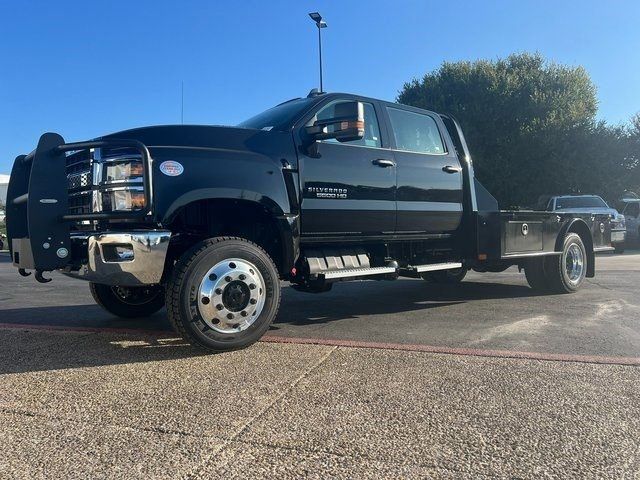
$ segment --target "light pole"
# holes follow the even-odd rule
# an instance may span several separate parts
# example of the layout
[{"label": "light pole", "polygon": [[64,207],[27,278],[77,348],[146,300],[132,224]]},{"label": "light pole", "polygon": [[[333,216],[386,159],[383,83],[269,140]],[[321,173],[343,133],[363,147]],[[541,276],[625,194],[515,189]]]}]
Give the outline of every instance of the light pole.
[{"label": "light pole", "polygon": [[323,91],[323,82],[322,59],[322,52],[321,33],[321,29],[325,28],[329,25],[323,20],[321,15],[317,12],[313,12],[308,14],[315,23],[318,29],[319,60],[320,85],[320,93],[324,92]]}]

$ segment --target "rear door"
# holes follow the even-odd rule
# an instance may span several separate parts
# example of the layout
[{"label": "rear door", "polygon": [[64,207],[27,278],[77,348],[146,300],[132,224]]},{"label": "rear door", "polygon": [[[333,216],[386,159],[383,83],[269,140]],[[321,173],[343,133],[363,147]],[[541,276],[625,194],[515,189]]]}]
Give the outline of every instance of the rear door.
[{"label": "rear door", "polygon": [[443,133],[446,129],[439,118],[428,114],[390,105],[386,105],[386,110],[397,169],[397,218],[396,233],[407,233],[447,234],[456,230],[461,222],[463,210],[463,185],[462,170],[453,148],[447,145]]},{"label": "rear door", "polygon": [[[396,221],[395,191],[396,183],[396,171],[392,152],[386,148],[380,116],[380,106],[375,102],[362,100],[364,105],[365,137],[360,140],[341,143],[335,140],[325,140],[318,143],[318,156],[310,156],[301,147],[300,152],[300,171],[302,192],[301,215],[302,238],[347,236],[366,237],[393,234]],[[334,116],[336,105],[347,100],[334,99],[320,106],[306,121],[306,125]]]}]

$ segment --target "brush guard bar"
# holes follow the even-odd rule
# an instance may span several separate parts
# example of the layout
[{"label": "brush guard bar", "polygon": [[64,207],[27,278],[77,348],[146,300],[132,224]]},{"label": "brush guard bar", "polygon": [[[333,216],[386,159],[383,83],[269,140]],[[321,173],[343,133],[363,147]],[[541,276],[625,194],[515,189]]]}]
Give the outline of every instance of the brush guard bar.
[{"label": "brush guard bar", "polygon": [[[153,211],[152,172],[152,159],[146,146],[137,140],[127,139],[107,139],[75,143],[65,143],[63,137],[55,133],[45,133],[40,138],[36,149],[27,155],[20,155],[14,161],[7,193],[6,218],[8,243],[13,263],[23,275],[28,275],[27,270],[35,270],[37,279],[43,282],[42,272],[65,268],[71,263],[71,228],[74,222],[98,220],[134,220],[143,221],[151,216]],[[69,214],[68,183],[66,168],[66,152],[118,147],[133,148],[140,152],[144,175],[143,189],[145,202],[144,209],[130,212],[96,212],[76,214]]]}]

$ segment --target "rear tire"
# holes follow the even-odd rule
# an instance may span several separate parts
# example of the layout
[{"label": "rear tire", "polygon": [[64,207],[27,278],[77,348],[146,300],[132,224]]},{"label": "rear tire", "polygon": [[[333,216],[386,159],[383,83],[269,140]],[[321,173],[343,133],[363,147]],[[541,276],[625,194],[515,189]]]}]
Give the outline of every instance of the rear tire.
[{"label": "rear tire", "polygon": [[462,268],[429,272],[423,273],[421,276],[423,279],[431,283],[453,284],[457,284],[463,281],[468,271],[466,268],[462,267]]},{"label": "rear tire", "polygon": [[529,261],[529,262],[525,267],[525,274],[527,282],[532,289],[538,292],[543,293],[548,291],[548,286],[544,270],[544,258],[536,258]]},{"label": "rear tire", "polygon": [[164,293],[162,287],[158,285],[151,286],[131,287],[123,287],[111,286],[102,284],[90,283],[90,290],[94,299],[103,309],[116,316],[129,319],[134,318],[148,317],[161,309],[164,305]]},{"label": "rear tire", "polygon": [[525,272],[528,283],[534,290],[551,293],[573,293],[577,291],[585,280],[588,260],[587,252],[581,237],[575,233],[569,233],[565,238],[561,255],[548,256],[538,260],[532,261],[525,268]]},{"label": "rear tire", "polygon": [[169,319],[176,332],[193,345],[217,352],[241,349],[253,344],[263,336],[276,316],[280,304],[281,290],[278,272],[271,258],[261,247],[245,239],[234,237],[217,237],[200,242],[179,258],[169,279],[166,291],[166,305]]}]

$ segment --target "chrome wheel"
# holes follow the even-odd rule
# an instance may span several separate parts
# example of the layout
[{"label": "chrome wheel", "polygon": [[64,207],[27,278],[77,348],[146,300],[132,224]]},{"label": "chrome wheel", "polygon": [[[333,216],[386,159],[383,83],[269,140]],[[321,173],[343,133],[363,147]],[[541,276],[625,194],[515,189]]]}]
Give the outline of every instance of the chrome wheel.
[{"label": "chrome wheel", "polygon": [[200,283],[198,295],[198,310],[203,320],[208,327],[217,332],[227,334],[242,332],[251,326],[261,313],[265,303],[266,294],[264,278],[255,265],[243,259],[231,258],[219,262],[208,271]]},{"label": "chrome wheel", "polygon": [[584,255],[580,246],[574,243],[570,245],[566,253],[565,262],[565,267],[567,276],[570,283],[575,285],[581,282],[584,274]]}]

